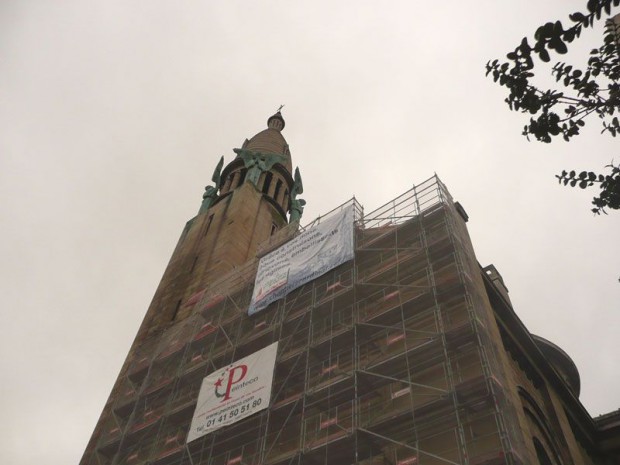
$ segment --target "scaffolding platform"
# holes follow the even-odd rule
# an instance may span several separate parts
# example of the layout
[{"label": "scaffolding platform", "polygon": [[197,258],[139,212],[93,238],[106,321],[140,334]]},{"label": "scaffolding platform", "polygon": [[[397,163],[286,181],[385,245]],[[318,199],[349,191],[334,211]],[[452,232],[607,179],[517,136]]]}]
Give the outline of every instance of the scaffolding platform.
[{"label": "scaffolding platform", "polygon": [[[295,290],[252,317],[247,315],[257,263],[255,259],[196,294],[191,315],[142,344],[128,370],[118,397],[103,425],[91,465],[347,465],[520,464],[515,445],[518,439],[504,428],[503,416],[512,408],[504,389],[504,376],[488,332],[493,323],[483,296],[483,286],[467,232],[447,190],[435,176],[373,212],[364,215],[358,206],[355,227],[355,258]],[[186,444],[185,440],[203,377],[215,370],[279,340],[270,408]],[[265,253],[297,234],[289,228],[260,249]]]}]

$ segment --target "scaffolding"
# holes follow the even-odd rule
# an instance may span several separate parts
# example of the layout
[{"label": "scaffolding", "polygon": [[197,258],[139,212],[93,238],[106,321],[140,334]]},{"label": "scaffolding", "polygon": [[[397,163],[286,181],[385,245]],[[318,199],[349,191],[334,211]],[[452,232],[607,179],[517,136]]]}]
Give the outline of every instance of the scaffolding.
[{"label": "scaffolding", "polygon": [[[497,355],[499,339],[493,336],[494,320],[485,296],[479,268],[467,232],[447,190],[435,176],[366,216],[356,207],[355,258],[295,290],[252,317],[247,315],[257,263],[256,259],[213,284],[199,296],[192,314],[137,350],[118,393],[107,411],[90,465],[300,465],[313,464],[416,465],[455,464],[484,465],[522,463],[519,433],[505,426],[514,422],[514,410],[505,390],[506,376]],[[186,444],[185,440],[203,377],[215,370],[275,342],[279,343],[270,408]],[[296,229],[288,228],[261,249],[267,251],[296,235]]]}]

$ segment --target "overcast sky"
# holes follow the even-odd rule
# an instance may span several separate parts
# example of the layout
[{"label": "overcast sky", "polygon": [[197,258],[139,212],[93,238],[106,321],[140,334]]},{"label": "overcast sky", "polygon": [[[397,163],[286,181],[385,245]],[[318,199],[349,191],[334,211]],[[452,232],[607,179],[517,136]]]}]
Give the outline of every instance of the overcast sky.
[{"label": "overcast sky", "polygon": [[[569,144],[528,142],[520,134],[527,117],[507,111],[504,91],[483,76],[486,60],[502,56],[539,25],[583,8],[585,0],[396,2],[336,1],[69,1],[3,0],[0,4],[0,303],[3,319],[0,341],[0,462],[13,465],[78,463],[183,226],[198,211],[202,193],[220,156],[229,162],[244,139],[265,128],[267,117],[284,103],[285,134],[304,180],[307,221],[354,196],[370,211],[436,173],[470,214],[469,230],[481,265],[496,264],[508,287],[516,311],[529,329],[561,346],[576,362],[582,377],[582,401],[592,416],[620,407],[619,333],[620,327],[620,212],[596,218],[589,212],[592,193],[558,186],[553,176],[564,168],[596,170],[618,157],[618,140],[601,134],[597,121],[589,121],[584,134]],[[601,34],[588,30],[575,50],[587,54]]]}]

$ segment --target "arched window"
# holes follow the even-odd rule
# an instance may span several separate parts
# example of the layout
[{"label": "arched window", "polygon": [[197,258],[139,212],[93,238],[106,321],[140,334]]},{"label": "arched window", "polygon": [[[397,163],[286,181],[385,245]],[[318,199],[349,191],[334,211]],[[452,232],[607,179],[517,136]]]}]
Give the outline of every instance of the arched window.
[{"label": "arched window", "polygon": [[540,465],[553,465],[553,464],[541,442],[535,437],[533,437],[533,441],[535,448],[538,461]]},{"label": "arched window", "polygon": [[272,176],[273,176],[271,172],[267,172],[265,176],[265,177],[262,188],[262,193],[264,194],[268,194],[269,188],[272,180]]},{"label": "arched window", "polygon": [[557,465],[562,463],[560,459],[559,450],[552,429],[548,422],[545,414],[532,395],[522,386],[518,386],[518,391],[525,415],[528,422],[539,463],[541,465]]},{"label": "arched window", "polygon": [[283,183],[282,184],[282,180],[278,180],[276,184],[274,195],[274,200],[277,202],[280,191]]},{"label": "arched window", "polygon": [[289,193],[288,189],[285,189],[283,200],[282,204],[285,211],[288,211],[289,207]]},{"label": "arched window", "polygon": [[230,189],[231,191],[231,185],[233,178],[234,173],[230,173],[227,177],[224,183],[224,185],[221,191],[222,194],[228,192]]},{"label": "arched window", "polygon": [[239,184],[240,185],[242,185],[244,182],[247,172],[247,168],[242,168],[240,173]]}]

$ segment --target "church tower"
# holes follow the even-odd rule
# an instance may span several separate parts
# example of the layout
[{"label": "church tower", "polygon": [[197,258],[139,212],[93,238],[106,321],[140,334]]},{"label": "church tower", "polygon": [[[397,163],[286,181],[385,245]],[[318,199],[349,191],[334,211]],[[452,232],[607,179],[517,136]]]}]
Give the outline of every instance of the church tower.
[{"label": "church tower", "polygon": [[298,170],[295,181],[292,176],[292,162],[289,147],[282,133],[286,122],[279,111],[268,119],[267,128],[244,142],[241,148],[233,149],[237,157],[222,169],[224,157],[221,158],[212,176],[213,185],[206,186],[201,207],[197,216],[188,221],[153,299],[138,335],[138,342],[143,338],[166,327],[173,321],[185,318],[201,290],[216,279],[239,267],[255,257],[258,246],[290,223],[297,226],[305,201],[296,198],[303,190]]}]

